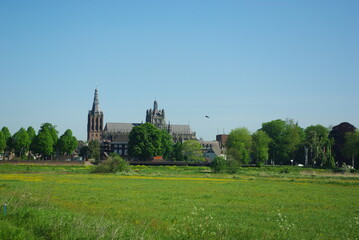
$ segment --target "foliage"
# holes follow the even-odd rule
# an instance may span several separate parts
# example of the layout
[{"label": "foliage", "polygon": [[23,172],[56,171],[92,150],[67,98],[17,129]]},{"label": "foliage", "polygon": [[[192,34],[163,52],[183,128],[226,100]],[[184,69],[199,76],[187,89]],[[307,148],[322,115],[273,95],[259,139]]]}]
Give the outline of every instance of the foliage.
[{"label": "foliage", "polygon": [[343,122],[333,127],[329,134],[329,137],[334,139],[333,151],[335,156],[335,161],[337,161],[339,166],[341,166],[344,162],[348,165],[352,164],[349,162],[351,162],[349,158],[345,157],[344,152],[345,138],[345,134],[348,132],[354,132],[356,128],[351,124],[346,122]]},{"label": "foliage", "polygon": [[5,150],[7,151],[11,151],[12,149],[12,141],[11,134],[8,128],[7,127],[3,127],[2,130],[1,130],[5,138],[6,144]]},{"label": "foliage", "polygon": [[212,170],[216,173],[219,173],[224,171],[228,168],[228,164],[227,160],[223,157],[218,156],[216,157],[215,157],[213,161],[212,161],[210,166]]},{"label": "foliage", "polygon": [[267,134],[271,139],[269,156],[271,160],[275,163],[282,161],[283,157],[282,158],[283,147],[285,135],[285,121],[284,121],[280,119],[276,119],[278,120],[269,121],[271,122],[262,123],[262,130],[267,133]]},{"label": "foliage", "polygon": [[87,158],[89,154],[89,147],[85,145],[86,146],[81,146],[79,150],[79,155],[83,157],[83,158]]},{"label": "foliage", "polygon": [[202,147],[200,143],[198,141],[194,140],[186,140],[182,145],[182,151],[184,158],[185,161],[190,162],[201,162],[205,161],[205,159],[202,151]]},{"label": "foliage", "polygon": [[111,154],[111,156],[107,158],[107,159],[96,166],[95,167],[92,172],[95,173],[109,173],[124,172],[128,172],[130,169],[129,163],[119,156],[115,154]]},{"label": "foliage", "polygon": [[40,128],[40,132],[45,130],[46,129],[48,130],[52,138],[53,142],[53,147],[56,146],[58,139],[58,131],[56,130],[56,126],[51,124],[52,123],[43,123]]},{"label": "foliage", "polygon": [[294,122],[293,120],[289,119],[286,120],[285,136],[284,140],[285,140],[284,148],[286,155],[284,160],[283,158],[283,163],[286,164],[290,164],[290,160],[296,160],[296,152],[303,142],[305,138],[305,134],[303,130],[298,124],[298,122]]},{"label": "foliage", "polygon": [[271,121],[262,124],[262,130],[267,133],[272,140],[269,145],[269,157],[273,163],[278,164],[291,164],[290,160],[296,160],[298,161],[296,153],[304,140],[304,133],[303,129],[299,127],[298,123],[296,123],[292,120],[287,119],[286,121],[279,119]]},{"label": "foliage", "polygon": [[286,168],[281,168],[280,171],[281,174],[286,174],[290,173],[290,171],[288,167],[284,167]]},{"label": "foliage", "polygon": [[333,140],[329,136],[329,130],[323,126],[318,124],[314,126],[308,126],[305,130],[305,145],[309,150],[309,154],[308,158],[310,164],[314,166],[323,166],[331,168],[334,167],[334,161],[331,149]]},{"label": "foliage", "polygon": [[48,129],[43,129],[41,132],[40,130],[38,134],[34,139],[32,149],[33,149],[35,153],[41,154],[43,157],[47,157],[51,155],[52,154],[54,150],[53,146],[54,146],[53,142],[53,138],[52,138],[50,133]]},{"label": "foliage", "polygon": [[184,157],[182,151],[182,142],[178,142],[174,144],[173,145],[172,152],[171,156],[172,160],[177,161],[183,161],[184,159]]},{"label": "foliage", "polygon": [[252,137],[248,129],[246,128],[238,128],[231,131],[228,137],[226,145],[227,145],[227,154],[231,161],[236,161],[240,164],[245,164],[249,163],[250,159],[250,155],[252,144]]},{"label": "foliage", "polygon": [[89,140],[88,146],[88,150],[89,158],[90,158],[94,159],[98,161],[100,158],[100,142],[97,140],[91,140],[90,142]]},{"label": "foliage", "polygon": [[13,146],[14,149],[18,156],[22,157],[24,153],[25,153],[29,150],[31,141],[27,132],[24,128],[21,128],[19,131],[14,134],[12,138]]},{"label": "foliage", "polygon": [[252,148],[253,148],[254,162],[257,166],[260,166],[268,160],[269,154],[269,144],[271,140],[271,139],[263,130],[259,130],[252,134],[253,143]]},{"label": "foliage", "polygon": [[129,137],[128,147],[128,151],[130,156],[142,160],[146,160],[150,159],[155,156],[162,156],[167,157],[170,155],[172,142],[171,138],[167,132],[160,130],[150,123],[146,123],[134,127],[131,131]]},{"label": "foliage", "polygon": [[33,127],[31,126],[30,125],[27,129],[27,132],[29,136],[30,141],[32,142],[36,135],[36,133]]},{"label": "foliage", "polygon": [[172,136],[165,130],[161,130],[161,143],[163,150],[163,158],[166,159],[170,159],[173,151],[173,147]]},{"label": "foliage", "polygon": [[357,130],[353,132],[347,132],[345,135],[345,143],[343,148],[343,152],[346,157],[351,157],[352,159],[352,164],[351,162],[352,167],[358,166],[355,163],[355,157],[359,155],[359,131]]},{"label": "foliage", "polygon": [[7,127],[3,127],[1,131],[2,131],[4,135],[6,140],[8,140],[11,136],[11,134],[8,128]]},{"label": "foliage", "polygon": [[1,153],[5,150],[6,146],[6,140],[4,135],[2,131],[0,131],[0,153]]},{"label": "foliage", "polygon": [[226,160],[228,161],[227,165],[227,172],[230,174],[234,174],[238,172],[241,166],[240,162],[236,160],[230,158]]},{"label": "foliage", "polygon": [[77,138],[72,135],[72,131],[69,129],[67,129],[64,133],[59,139],[58,144],[58,146],[60,153],[65,154],[63,153],[70,154],[76,149],[78,143],[77,142]]},{"label": "foliage", "polygon": [[37,135],[34,138],[31,148],[35,153],[41,154],[43,158],[46,158],[53,155],[57,141],[57,133],[56,126],[53,125],[49,123],[44,123],[39,130]]}]

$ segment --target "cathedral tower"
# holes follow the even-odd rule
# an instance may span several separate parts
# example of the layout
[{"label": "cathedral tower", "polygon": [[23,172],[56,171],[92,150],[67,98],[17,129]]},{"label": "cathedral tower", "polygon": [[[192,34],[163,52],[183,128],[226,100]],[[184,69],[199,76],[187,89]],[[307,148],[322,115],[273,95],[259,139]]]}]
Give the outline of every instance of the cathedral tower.
[{"label": "cathedral tower", "polygon": [[88,141],[95,140],[101,140],[101,136],[103,128],[103,113],[100,109],[99,106],[98,91],[96,87],[95,91],[93,104],[92,109],[93,110],[90,110],[88,114],[87,133],[87,139]]},{"label": "cathedral tower", "polygon": [[146,112],[146,122],[152,123],[154,125],[158,128],[161,129],[165,129],[166,125],[165,120],[165,113],[164,109],[160,110],[158,109],[158,105],[157,101],[154,101],[154,105],[153,109],[148,109]]}]

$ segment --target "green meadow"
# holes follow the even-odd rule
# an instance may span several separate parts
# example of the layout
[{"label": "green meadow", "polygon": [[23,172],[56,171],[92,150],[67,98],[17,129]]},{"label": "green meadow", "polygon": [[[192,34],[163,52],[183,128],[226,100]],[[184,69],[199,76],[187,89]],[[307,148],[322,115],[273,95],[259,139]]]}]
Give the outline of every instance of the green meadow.
[{"label": "green meadow", "polygon": [[[306,169],[295,167],[285,167],[242,168],[236,175],[212,173],[208,167],[158,167],[132,166],[132,171],[125,174],[91,174],[89,166],[49,166],[27,165],[8,165],[0,164],[0,201],[1,205],[0,228],[0,239],[359,239],[359,178],[357,174],[335,174],[326,170]],[[6,216],[3,210],[3,203],[7,204]]]}]

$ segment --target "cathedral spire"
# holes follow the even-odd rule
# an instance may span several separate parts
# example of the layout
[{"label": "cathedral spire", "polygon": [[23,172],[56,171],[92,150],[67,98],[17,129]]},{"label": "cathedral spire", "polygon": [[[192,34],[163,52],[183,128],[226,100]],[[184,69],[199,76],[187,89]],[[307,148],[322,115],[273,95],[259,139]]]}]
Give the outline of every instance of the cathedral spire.
[{"label": "cathedral spire", "polygon": [[154,111],[158,110],[158,105],[156,99],[154,102]]},{"label": "cathedral spire", "polygon": [[93,113],[98,113],[100,112],[99,103],[98,92],[97,88],[95,89],[94,98],[92,110]]},{"label": "cathedral spire", "polygon": [[96,87],[95,91],[92,109],[89,111],[88,115],[87,132],[88,136],[87,139],[88,141],[95,140],[101,140],[102,137],[103,125],[104,116],[102,111],[100,110],[99,105],[98,91]]}]

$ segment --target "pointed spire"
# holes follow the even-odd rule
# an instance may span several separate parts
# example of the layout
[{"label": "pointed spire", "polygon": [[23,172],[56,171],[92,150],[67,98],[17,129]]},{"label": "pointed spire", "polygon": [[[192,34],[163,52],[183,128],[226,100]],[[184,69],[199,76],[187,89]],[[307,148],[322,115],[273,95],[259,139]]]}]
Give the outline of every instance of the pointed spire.
[{"label": "pointed spire", "polygon": [[154,111],[158,110],[158,105],[156,99],[154,102]]},{"label": "pointed spire", "polygon": [[93,113],[100,113],[99,103],[98,92],[97,88],[95,89],[94,98],[92,110]]}]

